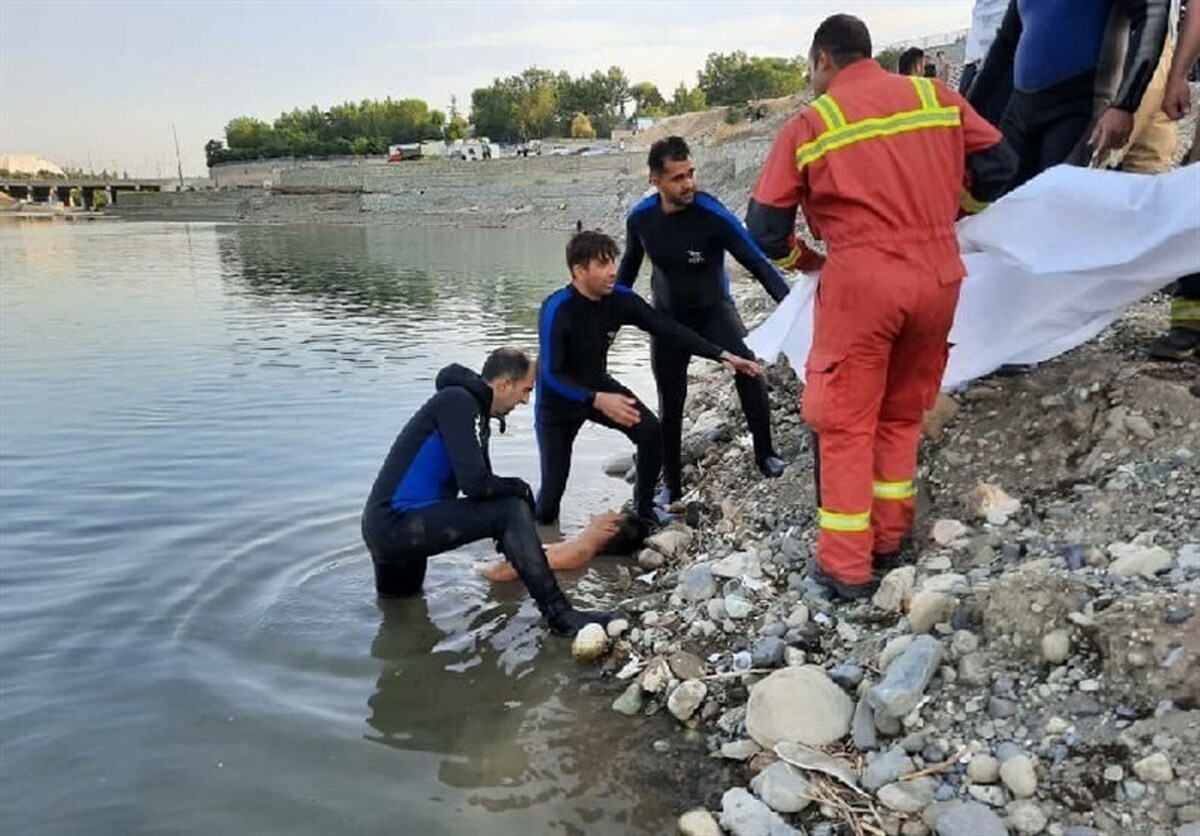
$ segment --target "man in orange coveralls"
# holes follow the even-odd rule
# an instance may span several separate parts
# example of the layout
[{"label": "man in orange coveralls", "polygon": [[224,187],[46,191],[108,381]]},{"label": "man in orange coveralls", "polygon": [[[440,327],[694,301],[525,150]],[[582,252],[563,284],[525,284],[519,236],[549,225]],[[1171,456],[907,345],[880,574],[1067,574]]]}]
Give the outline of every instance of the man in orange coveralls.
[{"label": "man in orange coveralls", "polygon": [[[810,53],[812,85],[819,98],[784,125],[768,156],[747,211],[747,226],[759,245],[781,268],[822,271],[815,306],[814,341],[807,363],[802,415],[817,435],[819,543],[810,576],[843,598],[858,599],[873,594],[879,574],[899,564],[901,542],[913,524],[917,449],[923,413],[935,400],[946,362],[949,334],[965,269],[959,255],[954,225],[960,210],[977,211],[999,195],[1016,169],[1016,156],[998,133],[955,92],[936,80],[888,74],[871,57],[870,34],[861,20],[841,13],[827,19],[817,28]],[[807,248],[795,235],[796,207],[802,207],[811,231],[827,243],[826,258]]]}]

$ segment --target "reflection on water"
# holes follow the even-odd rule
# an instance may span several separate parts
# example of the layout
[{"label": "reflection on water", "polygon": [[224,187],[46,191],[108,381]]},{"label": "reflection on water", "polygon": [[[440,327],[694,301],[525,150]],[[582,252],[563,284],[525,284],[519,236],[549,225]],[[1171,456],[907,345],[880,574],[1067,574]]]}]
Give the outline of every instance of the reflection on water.
[{"label": "reflection on water", "polygon": [[[612,688],[569,659],[569,643],[547,636],[520,585],[493,588],[468,568],[492,550],[487,542],[432,560],[422,599],[377,603],[357,517],[379,464],[404,420],[430,394],[436,370],[450,361],[475,366],[500,341],[533,348],[539,301],[562,282],[562,237],[486,232],[93,224],[0,226],[0,830],[7,833],[657,833],[671,820],[675,761],[652,754],[648,744],[670,725],[660,717],[631,722],[611,712]],[[563,516],[568,529],[625,499],[629,487],[599,474],[616,436],[595,427],[581,434]],[[491,447],[497,470],[537,482],[531,409],[522,409]],[[566,584],[583,603],[612,604],[614,563],[600,561]],[[621,337],[613,369],[647,396],[646,343]]]}]

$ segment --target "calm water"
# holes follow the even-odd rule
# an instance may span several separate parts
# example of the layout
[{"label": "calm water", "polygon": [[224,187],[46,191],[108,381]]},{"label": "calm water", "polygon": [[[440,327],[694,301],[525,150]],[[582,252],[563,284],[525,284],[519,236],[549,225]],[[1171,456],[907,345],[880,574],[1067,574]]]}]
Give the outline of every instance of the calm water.
[{"label": "calm water", "polygon": [[[649,748],[668,726],[661,718],[630,721],[611,712],[612,686],[570,663],[568,642],[546,635],[520,585],[495,588],[471,574],[468,565],[491,551],[481,545],[432,561],[423,600],[377,604],[357,518],[375,472],[404,419],[430,394],[437,369],[454,360],[477,368],[488,348],[504,343],[534,347],[539,300],[563,282],[561,236],[522,233],[302,227],[246,228],[207,225],[35,223],[0,224],[0,831],[17,834],[658,833],[677,812],[671,762]],[[592,427],[581,435],[564,511],[567,530],[626,498],[627,487],[600,474],[599,462],[627,444],[618,435]],[[497,471],[538,481],[531,408],[524,408],[491,444]],[[569,594],[596,604],[616,601],[615,563],[608,559],[566,582]],[[645,397],[652,394],[643,341],[623,335],[614,353],[616,372]]]}]

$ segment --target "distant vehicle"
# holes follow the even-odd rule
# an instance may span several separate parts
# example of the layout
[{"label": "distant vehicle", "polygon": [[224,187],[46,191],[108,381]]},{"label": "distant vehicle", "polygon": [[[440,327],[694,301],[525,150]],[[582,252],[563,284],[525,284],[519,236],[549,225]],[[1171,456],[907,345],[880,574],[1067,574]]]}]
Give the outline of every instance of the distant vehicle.
[{"label": "distant vehicle", "polygon": [[541,140],[534,139],[517,145],[515,151],[516,155],[524,157],[540,155],[542,150]]},{"label": "distant vehicle", "polygon": [[567,156],[571,153],[568,148],[561,146],[556,146],[551,148],[546,153],[550,156]]},{"label": "distant vehicle", "polygon": [[497,158],[501,156],[499,144],[488,142],[485,138],[478,140],[455,140],[449,147],[445,154],[448,159],[460,159],[470,161],[476,161]]},{"label": "distant vehicle", "polygon": [[421,143],[403,143],[389,146],[387,162],[398,162],[421,159],[422,155]]},{"label": "distant vehicle", "polygon": [[620,153],[617,148],[610,146],[587,146],[575,153],[585,157],[611,155]]}]

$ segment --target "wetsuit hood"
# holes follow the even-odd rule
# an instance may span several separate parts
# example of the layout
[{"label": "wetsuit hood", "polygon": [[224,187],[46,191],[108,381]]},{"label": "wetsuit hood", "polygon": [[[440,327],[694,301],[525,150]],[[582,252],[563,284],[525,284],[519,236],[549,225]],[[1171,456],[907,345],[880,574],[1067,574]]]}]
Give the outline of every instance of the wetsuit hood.
[{"label": "wetsuit hood", "polygon": [[493,399],[493,392],[491,388],[478,373],[459,364],[450,364],[443,368],[437,375],[435,384],[437,391],[453,386],[458,386],[466,389],[473,395],[480,405],[481,413],[486,417],[490,417],[490,410]]}]

